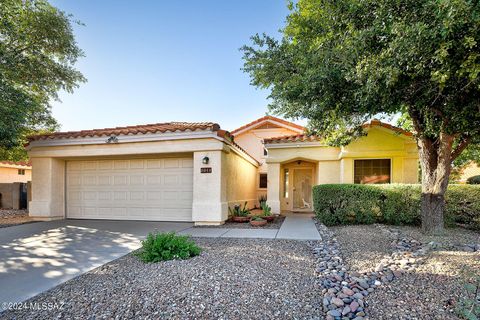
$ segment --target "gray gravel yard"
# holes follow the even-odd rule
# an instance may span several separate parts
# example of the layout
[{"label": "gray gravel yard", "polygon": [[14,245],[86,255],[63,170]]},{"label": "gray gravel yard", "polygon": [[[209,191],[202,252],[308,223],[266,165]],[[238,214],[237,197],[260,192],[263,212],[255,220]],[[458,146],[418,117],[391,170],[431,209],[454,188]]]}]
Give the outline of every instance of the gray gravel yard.
[{"label": "gray gravel yard", "polygon": [[334,232],[342,250],[342,255],[352,270],[359,272],[369,271],[373,270],[383,257],[391,253],[392,251],[391,242],[395,239],[384,229],[374,225],[373,225],[371,226],[352,226],[332,227],[328,228]]},{"label": "gray gravel yard", "polygon": [[28,223],[34,222],[28,215],[28,214],[27,210],[4,209],[0,209],[0,228],[6,227]]},{"label": "gray gravel yard", "polygon": [[373,291],[366,299],[368,306],[366,310],[371,319],[459,319],[454,312],[455,305],[465,294],[464,285],[475,275],[480,276],[480,252],[469,252],[469,248],[464,247],[465,243],[478,245],[480,237],[479,233],[462,229],[447,229],[444,236],[438,237],[424,236],[417,227],[395,227],[376,225],[346,226],[332,228],[341,247],[342,254],[346,262],[352,271],[374,271],[375,267],[385,255],[391,254],[393,250],[392,244],[393,238],[386,228],[394,229],[400,231],[402,235],[414,238],[422,243],[428,243],[433,241],[440,247],[428,253],[423,263],[389,283],[385,283]]},{"label": "gray gravel yard", "polygon": [[8,311],[0,315],[4,319],[98,318],[145,319],[171,318],[190,319],[210,319],[214,318],[231,319],[322,319],[320,289],[314,273],[315,261],[307,242],[287,240],[219,239],[203,239],[194,239],[204,249],[201,255],[185,261],[171,261],[154,264],[144,264],[130,254],[67,282],[33,298],[28,302],[63,304],[63,310],[28,311]]}]

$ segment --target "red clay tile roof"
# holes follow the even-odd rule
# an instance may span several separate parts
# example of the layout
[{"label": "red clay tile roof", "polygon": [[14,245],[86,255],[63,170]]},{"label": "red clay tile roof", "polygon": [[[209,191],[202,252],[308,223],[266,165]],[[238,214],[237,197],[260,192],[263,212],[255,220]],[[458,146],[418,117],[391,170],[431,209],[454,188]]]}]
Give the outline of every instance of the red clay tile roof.
[{"label": "red clay tile roof", "polygon": [[44,134],[29,136],[29,142],[38,140],[57,139],[79,138],[86,137],[96,137],[116,135],[131,135],[151,133],[180,132],[197,131],[207,131],[216,132],[218,136],[227,140],[233,145],[249,156],[254,159],[251,155],[235,142],[232,135],[228,131],[220,129],[220,127],[217,123],[207,122],[190,123],[186,122],[170,122],[166,123],[162,123],[141,125],[121,127],[76,131],[58,132]]},{"label": "red clay tile roof", "polygon": [[264,143],[267,144],[277,143],[304,142],[316,142],[321,141],[321,137],[314,135],[308,135],[302,134],[300,135],[291,135],[287,136],[273,137],[266,139],[264,139]]},{"label": "red clay tile roof", "polygon": [[296,129],[304,131],[305,129],[304,127],[294,123],[276,117],[270,116],[264,116],[238,128],[230,132],[233,135],[249,127],[252,127],[258,124],[258,125],[264,121],[269,120],[281,123],[288,126],[296,128]]},{"label": "red clay tile roof", "polygon": [[[321,141],[321,137],[313,135],[310,136],[306,135],[289,135],[291,136],[271,137],[273,138],[264,139],[265,144],[279,143],[302,142],[310,142]],[[414,135],[410,132],[400,128],[387,123],[382,122],[378,120],[374,119],[369,123],[364,124],[363,127],[366,128],[374,126],[380,126],[405,135],[408,136]]]},{"label": "red clay tile roof", "polygon": [[20,161],[14,162],[16,161],[11,161],[3,160],[5,161],[0,160],[0,167],[1,165],[1,164],[15,166],[22,166],[31,167],[31,163],[30,162]]},{"label": "red clay tile roof", "polygon": [[98,129],[86,130],[78,131],[58,132],[36,135],[30,136],[29,141],[53,139],[64,139],[71,138],[111,136],[112,135],[131,135],[153,133],[179,132],[203,130],[212,132],[220,130],[220,126],[216,123],[208,122],[191,123],[185,122],[169,122],[167,123],[162,123],[141,125],[121,127]]},{"label": "red clay tile roof", "polygon": [[364,128],[374,126],[378,126],[383,127],[402,134],[409,136],[413,136],[413,133],[387,123],[382,122],[376,119],[374,119],[370,121],[371,122],[363,125]]}]

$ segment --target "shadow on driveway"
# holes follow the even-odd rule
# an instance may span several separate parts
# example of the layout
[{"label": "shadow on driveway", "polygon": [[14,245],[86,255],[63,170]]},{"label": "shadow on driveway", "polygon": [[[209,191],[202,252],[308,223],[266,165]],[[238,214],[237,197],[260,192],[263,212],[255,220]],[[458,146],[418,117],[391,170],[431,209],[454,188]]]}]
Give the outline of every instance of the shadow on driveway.
[{"label": "shadow on driveway", "polygon": [[20,302],[101,265],[118,258],[140,247],[140,242],[149,232],[156,231],[163,232],[184,230],[191,227],[193,223],[182,223],[139,221],[83,220],[62,220],[21,225],[0,229],[0,302]]}]

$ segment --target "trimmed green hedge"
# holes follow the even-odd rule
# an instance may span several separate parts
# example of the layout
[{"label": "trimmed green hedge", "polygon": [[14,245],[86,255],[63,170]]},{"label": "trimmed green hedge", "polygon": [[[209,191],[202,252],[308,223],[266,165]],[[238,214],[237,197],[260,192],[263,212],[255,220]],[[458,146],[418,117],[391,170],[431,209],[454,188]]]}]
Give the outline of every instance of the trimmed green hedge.
[{"label": "trimmed green hedge", "polygon": [[468,178],[466,182],[468,183],[466,184],[480,184],[480,175],[476,175],[478,176],[473,176]]},{"label": "trimmed green hedge", "polygon": [[[314,206],[317,217],[326,225],[361,224],[381,223],[399,225],[421,225],[421,208],[420,204],[421,192],[421,185],[394,184],[372,185],[348,184],[327,184],[314,186],[313,190]],[[446,195],[445,221],[448,226],[457,223],[461,223],[471,228],[480,229],[480,186],[468,185],[449,185]]]}]

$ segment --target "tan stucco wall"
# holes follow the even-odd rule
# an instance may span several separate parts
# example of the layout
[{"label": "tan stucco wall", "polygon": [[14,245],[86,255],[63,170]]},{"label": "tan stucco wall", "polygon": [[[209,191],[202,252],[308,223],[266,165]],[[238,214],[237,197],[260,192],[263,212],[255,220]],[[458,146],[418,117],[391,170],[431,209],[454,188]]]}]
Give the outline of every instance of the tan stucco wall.
[{"label": "tan stucco wall", "polygon": [[276,128],[268,128],[264,129],[258,128],[259,129],[253,128],[235,136],[235,142],[245,150],[260,163],[255,178],[254,184],[256,189],[254,197],[255,198],[258,206],[258,198],[262,195],[267,195],[267,188],[259,188],[260,178],[260,173],[268,173],[268,166],[266,162],[266,157],[264,154],[264,148],[263,139],[275,137],[299,134],[300,129],[296,131],[283,127]]},{"label": "tan stucco wall", "polygon": [[25,183],[29,181],[31,181],[31,176],[32,174],[31,169],[24,169],[25,171],[25,175],[20,175],[18,174],[18,170],[23,168],[0,167],[0,183],[9,183],[20,182]]},{"label": "tan stucco wall", "polygon": [[[30,204],[30,215],[38,219],[52,219],[65,218],[65,198],[64,194],[65,186],[65,164],[66,160],[105,159],[127,159],[152,155],[166,157],[193,154],[193,187],[192,220],[199,224],[219,224],[228,218],[228,202],[249,200],[253,202],[257,166],[255,161],[246,156],[242,152],[219,140],[206,138],[199,139],[143,142],[108,144],[94,144],[40,147],[32,146],[29,153],[33,166],[32,189],[32,200]],[[212,168],[212,173],[201,173],[201,167],[208,167]],[[202,160],[206,155],[210,159],[208,164],[203,164]]]},{"label": "tan stucco wall", "polygon": [[335,147],[321,146],[297,146],[293,143],[286,147],[277,148],[277,147],[268,149],[269,154],[268,155],[267,162],[270,166],[270,163],[283,163],[299,159],[318,161],[333,160],[339,160],[340,148]]},{"label": "tan stucco wall", "polygon": [[[298,134],[298,132],[284,128],[270,128],[268,129],[253,129],[243,133],[235,137],[235,142],[241,146],[245,150],[258,161],[263,164],[265,161],[264,150],[263,139],[281,136],[293,135]],[[262,166],[260,169],[260,172],[267,172],[267,168]]]},{"label": "tan stucco wall", "polygon": [[225,197],[228,207],[238,203],[243,205],[247,201],[247,208],[253,208],[256,204],[257,199],[256,194],[257,190],[256,186],[257,176],[257,167],[246,161],[241,157],[234,153],[230,152],[231,153],[223,153],[222,180],[223,186],[224,184]]},{"label": "tan stucco wall", "polygon": [[[201,225],[212,224],[221,224],[225,219],[226,204],[223,199],[222,182],[222,150],[212,150],[210,151],[194,152],[193,202],[192,209],[192,220]],[[201,173],[201,168],[212,168],[212,173]],[[205,165],[201,162],[205,156],[209,157],[209,163]]]},{"label": "tan stucco wall", "polygon": [[31,158],[33,171],[32,178],[32,199],[29,205],[29,215],[35,218],[48,220],[53,219],[60,219],[65,217],[65,162],[63,159],[49,158]]},{"label": "tan stucco wall", "polygon": [[340,170],[340,161],[336,160],[329,160],[327,161],[319,161],[317,164],[317,184],[329,184],[340,183],[340,177],[338,173]]},{"label": "tan stucco wall", "polygon": [[225,144],[218,140],[205,138],[206,139],[195,139],[175,140],[159,141],[143,142],[108,144],[96,144],[53,146],[38,147],[32,146],[29,152],[30,158],[37,157],[47,157],[70,158],[101,156],[125,156],[140,155],[157,154],[180,153],[189,153],[197,151],[212,150],[222,150]]}]

